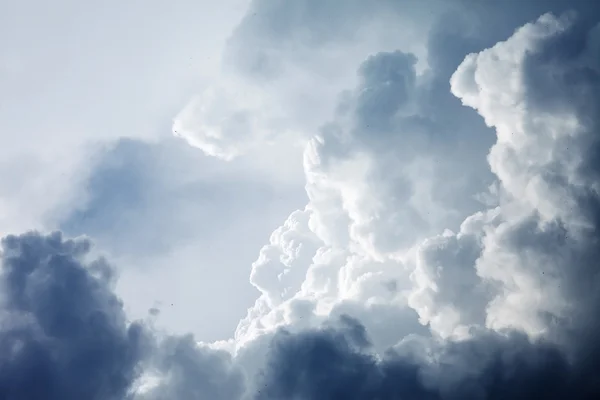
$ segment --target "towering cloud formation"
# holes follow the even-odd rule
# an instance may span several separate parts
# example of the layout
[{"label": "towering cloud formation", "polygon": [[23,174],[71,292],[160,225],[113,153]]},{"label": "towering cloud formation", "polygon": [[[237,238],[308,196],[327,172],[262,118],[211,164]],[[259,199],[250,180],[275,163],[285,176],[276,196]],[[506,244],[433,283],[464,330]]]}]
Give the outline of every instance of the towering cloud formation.
[{"label": "towering cloud formation", "polygon": [[[308,205],[294,212],[273,234],[253,265],[250,281],[262,293],[228,343],[197,344],[191,336],[157,335],[146,322],[127,322],[120,302],[111,291],[112,269],[103,261],[86,261],[90,242],[34,233],[4,238],[2,256],[0,399],[165,399],[431,399],[596,399],[600,394],[599,296],[600,272],[600,170],[596,154],[600,146],[597,110],[600,103],[600,25],[591,19],[547,14],[498,40],[499,29],[480,39],[467,29],[438,23],[428,36],[427,70],[418,70],[419,57],[405,47],[401,50],[377,49],[360,63],[350,90],[342,91],[326,122],[306,140],[304,159]],[[266,48],[269,28],[281,34],[283,43],[314,43],[313,31],[293,30],[294,24],[315,23],[327,44],[335,37],[313,8],[282,10],[282,3],[256,1],[252,13],[267,7],[265,19],[284,11],[289,25],[267,25],[255,33],[248,15],[231,41],[233,48],[243,42],[238,34],[246,32],[251,46],[229,56],[238,59],[240,73],[265,83],[282,82],[291,65],[285,46]],[[186,138],[208,153],[228,159],[241,150],[222,129],[231,127],[237,136],[257,120],[221,99],[216,128]],[[376,6],[391,11],[393,2],[381,1]],[[192,108],[179,125],[198,116]],[[204,125],[206,114],[201,114],[192,128]],[[294,111],[279,121],[289,122]]]},{"label": "towering cloud formation", "polygon": [[593,386],[596,370],[582,371],[572,368],[561,354],[553,346],[541,343],[532,344],[524,335],[513,334],[508,336],[491,334],[482,335],[463,342],[430,345],[416,353],[405,350],[391,352],[380,358],[373,355],[365,344],[366,339],[358,326],[339,330],[326,329],[289,336],[284,333],[276,335],[273,356],[263,388],[256,398],[263,399],[293,398],[298,399],[363,399],[367,398],[388,399],[526,399],[534,398],[555,399],[594,399],[598,388]]},{"label": "towering cloud formation", "polygon": [[489,163],[498,180],[498,207],[473,215],[463,223],[458,234],[449,233],[426,240],[415,248],[413,286],[409,302],[431,328],[444,336],[461,333],[460,338],[441,340],[403,340],[392,352],[378,358],[368,347],[363,328],[356,325],[339,330],[325,329],[294,335],[278,333],[262,398],[334,399],[347,398],[507,399],[511,398],[590,399],[600,394],[598,346],[594,337],[599,331],[595,316],[600,305],[596,287],[599,281],[598,254],[598,206],[599,202],[597,165],[598,131],[596,111],[598,107],[598,27],[580,26],[570,14],[559,18],[548,14],[518,30],[510,39],[478,54],[469,55],[451,78],[452,92],[467,105],[476,109],[497,134],[497,142],[490,151]]},{"label": "towering cloud formation", "polygon": [[511,39],[479,54],[468,56],[452,78],[452,90],[467,105],[476,108],[488,124],[495,127],[498,138],[489,155],[490,166],[499,179],[504,197],[497,219],[491,228],[487,228],[482,241],[482,254],[476,265],[479,276],[502,286],[488,307],[487,325],[494,328],[517,327],[532,333],[546,330],[550,319],[556,318],[559,326],[577,324],[589,319],[589,313],[598,304],[593,286],[598,279],[597,250],[599,208],[597,150],[599,141],[596,111],[599,99],[598,28],[587,29],[577,25],[569,15],[559,18],[546,14],[536,22],[519,29]]}]

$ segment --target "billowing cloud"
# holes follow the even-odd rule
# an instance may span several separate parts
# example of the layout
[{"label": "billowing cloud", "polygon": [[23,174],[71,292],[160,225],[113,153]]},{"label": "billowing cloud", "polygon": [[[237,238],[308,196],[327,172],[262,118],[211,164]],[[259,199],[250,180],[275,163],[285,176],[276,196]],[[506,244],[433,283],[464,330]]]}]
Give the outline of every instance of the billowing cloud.
[{"label": "billowing cloud", "polygon": [[192,93],[203,87],[203,81],[217,68],[220,52],[229,33],[243,13],[246,0],[225,0],[220,7],[206,7],[211,2],[182,0],[175,6],[168,6],[160,0],[119,2],[114,0],[83,6],[73,0],[58,0],[51,5],[41,0],[8,1],[0,17],[0,92],[0,140],[0,231],[5,233],[36,229],[53,230],[63,215],[56,212],[59,207],[70,209],[80,194],[81,182],[85,180],[97,148],[114,140],[129,138],[151,141],[170,136],[169,127],[171,118]]},{"label": "billowing cloud", "polygon": [[598,392],[596,377],[599,369],[574,368],[554,346],[541,342],[532,343],[525,335],[514,333],[505,336],[492,333],[479,334],[467,341],[452,343],[425,342],[415,339],[408,339],[382,357],[372,354],[364,328],[354,321],[346,323],[342,329],[326,328],[294,335],[282,331],[275,337],[271,357],[256,399],[363,399],[367,398],[390,399],[526,399],[533,398],[556,399],[594,399]]},{"label": "billowing cloud", "polygon": [[8,236],[2,239],[2,272],[0,282],[2,287],[0,340],[2,351],[0,358],[0,397],[9,399],[119,399],[125,396],[138,373],[138,362],[144,354],[144,333],[140,324],[127,322],[121,301],[110,291],[114,273],[103,259],[90,262],[84,260],[91,246],[88,240],[65,240],[59,232],[45,236],[33,232],[17,236]]},{"label": "billowing cloud", "polygon": [[270,305],[275,306],[297,293],[301,284],[306,278],[307,267],[311,262],[312,258],[320,244],[310,230],[308,225],[310,214],[307,210],[303,211],[298,210],[291,214],[284,225],[275,230],[271,237],[271,244],[262,248],[258,259],[254,264],[250,277],[251,283],[261,291]]},{"label": "billowing cloud", "polygon": [[231,400],[240,398],[244,391],[244,378],[239,369],[231,365],[231,356],[224,351],[198,345],[190,334],[183,337],[156,335],[145,321],[127,321],[121,300],[112,292],[116,272],[104,259],[88,260],[91,243],[88,239],[65,239],[60,232],[44,235],[34,232],[17,236],[11,235],[2,239],[2,251],[0,283],[2,290],[0,306],[0,397],[8,399],[123,399],[206,398]]},{"label": "billowing cloud", "polygon": [[[173,126],[173,133],[207,154],[229,160],[246,153],[263,155],[281,150],[280,146],[289,146],[309,139],[334,110],[338,93],[355,83],[354,66],[374,51],[393,50],[399,47],[420,54],[424,53],[425,47],[422,39],[434,18],[449,7],[443,1],[432,0],[437,7],[423,7],[416,1],[401,2],[382,0],[367,3],[353,0],[344,3],[343,8],[335,1],[300,0],[291,5],[284,1],[250,1],[248,10],[230,36],[224,49],[220,71],[213,77],[211,84],[201,90],[176,117]],[[407,10],[411,11],[410,19],[406,15]]]},{"label": "billowing cloud", "polygon": [[162,341],[153,357],[151,368],[146,370],[146,375],[141,381],[140,392],[134,399],[139,400],[184,399],[200,399],[233,400],[242,398],[245,391],[245,384],[242,370],[237,366],[233,364],[231,355],[223,350],[216,350],[209,347],[199,345],[191,335],[180,337],[169,337]]},{"label": "billowing cloud", "polygon": [[[352,0],[344,10],[331,3],[305,0],[286,8],[286,2],[254,1],[227,44],[220,72],[211,86],[174,119],[174,133],[212,157],[233,161],[273,157],[281,149],[303,161],[308,203],[292,212],[260,251],[250,273],[250,283],[261,292],[230,340],[198,344],[193,336],[156,332],[156,314],[143,321],[129,322],[122,303],[113,292],[114,272],[104,260],[88,261],[90,241],[33,233],[5,238],[2,258],[3,285],[0,372],[0,397],[43,398],[30,383],[34,379],[42,380],[46,398],[85,398],[338,399],[593,399],[599,395],[600,324],[594,318],[600,310],[598,260],[598,128],[600,16],[594,2],[576,2],[575,13],[564,13],[569,1],[527,2],[517,14],[517,2],[431,2],[436,12],[426,17],[415,2],[376,1],[370,9]],[[416,23],[401,40],[390,40],[383,31],[414,14]],[[242,244],[227,243],[227,252],[238,252]],[[82,360],[97,359],[91,368],[80,367]],[[154,232],[146,244],[161,240],[161,232]],[[101,209],[108,203],[101,198],[91,208]],[[147,189],[128,186],[130,196]]]},{"label": "billowing cloud", "polygon": [[[487,162],[496,179],[486,195],[494,207],[470,215],[455,229],[450,220],[425,219],[425,226],[402,216],[411,205],[417,210],[425,204],[399,203],[397,196],[387,209],[385,192],[378,187],[411,191],[410,181],[395,180],[399,166],[408,158],[435,155],[436,163],[452,165],[461,136],[459,130],[451,146],[440,146],[441,141],[430,141],[426,147],[418,143],[434,130],[421,129],[421,136],[410,136],[404,121],[424,116],[417,99],[407,103],[403,90],[392,91],[394,98],[387,98],[385,90],[394,85],[389,76],[402,77],[403,89],[412,87],[390,60],[401,60],[402,54],[381,53],[365,62],[359,71],[364,78],[357,91],[346,96],[339,119],[328,126],[309,144],[305,160],[313,232],[330,248],[341,254],[325,275],[335,288],[324,295],[315,274],[323,275],[320,259],[326,248],[317,251],[296,300],[311,299],[313,314],[335,316],[336,305],[350,292],[343,290],[349,271],[356,270],[356,259],[364,256],[371,266],[346,281],[362,288],[349,296],[368,310],[376,299],[401,308],[403,303],[384,296],[386,284],[362,298],[374,276],[383,283],[386,275],[395,270],[399,292],[434,334],[434,338],[399,339],[394,352],[382,355],[375,339],[373,348],[354,342],[354,335],[330,328],[275,334],[275,346],[259,398],[392,398],[404,395],[419,398],[593,398],[599,391],[594,377],[598,372],[598,347],[593,338],[599,327],[593,319],[600,303],[594,287],[597,283],[597,179],[595,159],[598,97],[597,27],[569,13],[559,17],[547,14],[517,30],[510,38],[488,49],[467,56],[450,79],[452,93],[480,114],[487,125],[495,130],[496,143],[491,146]],[[257,319],[269,324],[281,311],[284,322],[271,326],[304,326],[283,311],[293,307],[293,300]],[[372,75],[381,79],[382,96],[372,95],[379,83],[364,76],[369,66],[386,66]],[[391,228],[410,227],[406,245],[385,228],[389,220]],[[361,110],[372,99],[387,99],[384,106],[366,108],[373,121],[361,119]],[[369,333],[375,317],[354,312]],[[392,242],[392,248],[376,240],[378,234]],[[370,172],[382,167],[380,184]],[[389,270],[381,262],[387,259],[398,263]],[[431,115],[429,128],[445,115]],[[429,236],[447,226],[456,230]],[[436,183],[436,174],[424,179]],[[393,136],[395,126],[401,140]]]}]

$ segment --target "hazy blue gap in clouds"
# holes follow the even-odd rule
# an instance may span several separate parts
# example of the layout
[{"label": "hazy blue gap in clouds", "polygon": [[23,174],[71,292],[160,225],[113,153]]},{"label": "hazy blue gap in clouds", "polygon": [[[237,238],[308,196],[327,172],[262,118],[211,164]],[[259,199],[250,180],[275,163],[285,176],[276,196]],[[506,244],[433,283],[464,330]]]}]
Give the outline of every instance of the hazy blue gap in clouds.
[{"label": "hazy blue gap in clouds", "polygon": [[[269,236],[272,229],[292,209],[303,204],[301,187],[296,188],[292,181],[287,185],[276,185],[265,177],[248,171],[242,172],[239,166],[206,157],[173,138],[157,144],[125,139],[105,149],[86,182],[85,195],[78,206],[61,221],[60,229],[70,236],[86,235],[94,239],[97,251],[114,260],[120,271],[119,294],[127,300],[128,310],[136,318],[142,318],[148,309],[157,308],[163,311],[158,317],[161,326],[167,325],[177,332],[194,332],[206,342],[231,336],[247,307],[257,296],[257,292],[248,282],[248,266],[254,260],[256,250]],[[194,304],[206,302],[223,304],[222,309],[198,307]],[[238,243],[236,253],[228,252],[231,243]],[[203,321],[209,317],[214,323],[203,327]],[[255,211],[251,214],[246,213],[249,208]]]}]

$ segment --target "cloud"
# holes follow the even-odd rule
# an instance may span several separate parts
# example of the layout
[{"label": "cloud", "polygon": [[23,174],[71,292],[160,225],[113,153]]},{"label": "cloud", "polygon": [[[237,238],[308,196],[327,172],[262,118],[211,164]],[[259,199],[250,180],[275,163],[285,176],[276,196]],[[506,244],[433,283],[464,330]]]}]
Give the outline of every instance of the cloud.
[{"label": "cloud", "polygon": [[[596,76],[598,71],[593,57],[596,29],[587,30],[567,15],[560,18],[546,15],[520,29],[508,40],[480,53],[468,56],[452,79],[452,90],[466,104],[476,109],[497,132],[498,140],[489,153],[490,166],[499,180],[502,196],[499,207],[466,219],[457,236],[451,233],[427,240],[420,250],[420,264],[413,275],[417,282],[430,281],[411,299],[421,314],[441,306],[438,318],[450,318],[457,313],[466,325],[485,323],[492,331],[470,334],[467,340],[446,342],[429,356],[429,362],[418,362],[396,355],[379,360],[331,331],[321,331],[282,337],[266,382],[266,399],[297,395],[301,398],[336,398],[389,397],[407,391],[412,395],[433,398],[593,398],[598,390],[594,377],[599,370],[596,362],[597,346],[591,337],[598,327],[589,317],[596,314],[599,303],[593,286],[597,281],[597,195],[594,154],[588,150],[596,147],[596,126],[593,111],[597,102]],[[542,335],[555,343],[534,341],[519,333],[495,333],[506,329],[517,329],[533,336]],[[389,365],[400,366],[402,372],[395,376],[387,370]],[[318,362],[324,354],[335,363]],[[483,283],[492,286],[488,292],[480,289]],[[436,321],[428,316],[432,328],[436,329]],[[393,383],[386,385],[388,375]],[[327,384],[320,379],[328,376]]]},{"label": "cloud", "polygon": [[[28,381],[41,376],[51,394],[63,398],[89,397],[259,399],[413,398],[442,399],[568,398],[585,400],[597,397],[600,348],[597,343],[599,300],[597,292],[598,227],[597,115],[600,71],[596,6],[582,3],[576,8],[589,14],[549,14],[514,30],[543,11],[565,9],[567,1],[529,2],[513,17],[517,1],[467,3],[460,0],[423,19],[418,44],[379,42],[388,23],[404,10],[394,2],[378,2],[365,13],[358,2],[339,12],[329,3],[302,1],[287,9],[282,2],[255,1],[228,43],[224,60],[230,64],[208,94],[176,119],[175,127],[186,127],[184,138],[207,154],[243,163],[262,154],[270,161],[278,149],[304,146],[303,163],[308,203],[294,212],[276,229],[252,266],[250,281],[261,293],[230,341],[199,345],[193,336],[158,333],[152,323],[166,313],[136,322],[127,321],[122,303],[112,291],[114,273],[104,260],[89,262],[89,241],[35,233],[6,237],[3,252],[2,346],[8,349],[0,359],[0,390],[25,398],[42,397]],[[124,208],[132,199],[144,206],[150,194],[179,189],[179,183],[160,176],[153,151],[114,151],[123,165],[96,171],[87,211],[117,220],[110,207]],[[366,29],[380,19],[382,28],[354,48],[343,34],[347,20]],[[142,249],[176,234],[160,225],[143,242]],[[97,184],[104,180],[123,182],[122,199]],[[206,295],[186,271],[168,282],[182,292],[179,282],[187,282]],[[76,368],[83,357],[100,359],[95,368]],[[190,246],[174,250],[173,264],[187,257]],[[225,242],[225,252],[238,253],[243,244]],[[206,296],[210,311],[219,314],[214,297]],[[142,172],[146,168],[158,182],[154,187]],[[141,293],[145,286],[141,277],[133,283]],[[250,101],[235,91],[248,87]],[[147,228],[148,218],[138,218],[134,223]],[[300,61],[313,47],[315,58]],[[209,326],[217,317],[208,317],[200,322]],[[179,195],[171,208],[182,209]]]},{"label": "cloud", "polygon": [[[446,8],[445,2],[433,1],[438,7],[424,9],[416,1],[400,2],[384,0],[368,3],[352,0],[340,7],[335,1],[302,0],[290,5],[282,1],[251,1],[248,10],[229,38],[223,52],[221,68],[210,84],[193,97],[174,120],[173,133],[209,155],[230,160],[242,154],[264,154],[279,151],[271,145],[304,143],[333,112],[339,92],[353,84],[356,78],[348,65],[354,65],[375,51],[393,50],[399,47],[421,54],[424,50],[423,36],[434,18]],[[405,16],[405,10],[411,10],[411,18]]]},{"label": "cloud", "polygon": [[138,323],[128,323],[121,302],[111,291],[112,269],[103,259],[90,262],[83,261],[91,245],[87,239],[65,240],[59,232],[45,236],[32,232],[18,236],[7,236],[2,241],[2,274],[0,280],[2,286],[0,342],[3,350],[0,359],[0,397],[18,399],[71,399],[90,398],[117,399],[125,396],[138,373],[137,365],[144,352],[144,331]]},{"label": "cloud", "polygon": [[179,337],[168,337],[160,344],[153,359],[152,368],[147,371],[147,385],[136,398],[136,400],[156,400],[169,398],[231,400],[240,399],[244,393],[245,387],[243,372],[238,366],[233,365],[231,355],[225,351],[212,349],[199,346],[191,335]]},{"label": "cloud", "polygon": [[597,306],[597,300],[585,282],[595,282],[597,278],[593,260],[596,252],[598,199],[595,155],[589,150],[597,146],[595,106],[598,102],[598,71],[594,58],[589,56],[598,50],[593,46],[598,30],[580,25],[569,14],[558,18],[547,14],[534,23],[523,26],[508,40],[480,53],[468,56],[452,78],[452,90],[467,105],[477,109],[488,124],[496,128],[497,142],[490,151],[489,160],[492,171],[497,175],[506,199],[500,210],[500,221],[488,230],[483,239],[482,254],[477,263],[477,275],[502,285],[503,289],[488,306],[488,324],[493,327],[512,326],[531,332],[544,329],[549,316],[569,325],[566,321],[587,318],[576,311]]},{"label": "cloud", "polygon": [[451,336],[459,326],[465,327],[485,325],[486,309],[493,296],[495,289],[493,285],[483,281],[474,267],[481,254],[483,232],[480,230],[484,224],[492,222],[493,214],[487,215],[480,213],[468,218],[462,225],[459,233],[448,232],[427,239],[417,246],[413,269],[410,276],[412,283],[411,292],[408,299],[408,304],[418,312],[422,323],[427,324],[436,332],[445,337]]},{"label": "cloud", "polygon": [[[453,224],[429,217],[430,230],[402,217],[407,207],[422,207],[424,203],[400,203],[391,190],[411,191],[410,175],[397,179],[397,168],[413,158],[434,155],[438,164],[451,166],[461,152],[459,142],[473,136],[468,123],[454,133],[451,143],[428,138],[426,134],[439,133],[440,121],[460,127],[460,116],[473,119],[473,114],[429,96],[442,88],[437,80],[444,72],[417,78],[409,102],[401,90],[392,91],[394,98],[384,96],[392,76],[406,84],[402,53],[379,53],[361,66],[358,88],[344,96],[336,121],[325,126],[307,147],[305,157],[312,231],[325,245],[315,253],[301,290],[293,299],[271,310],[259,301],[242,328],[255,325],[278,330],[258,398],[348,398],[413,396],[417,398],[593,398],[599,391],[594,377],[598,372],[595,316],[600,303],[594,287],[597,283],[597,234],[596,111],[598,99],[597,26],[569,14],[558,17],[547,14],[519,29],[505,41],[467,56],[450,79],[451,92],[467,106],[475,110],[495,133],[496,143],[490,146],[487,162],[496,180],[486,195],[494,199],[492,207],[471,214],[460,212],[462,220],[455,232],[433,233]],[[403,332],[393,353],[384,354],[378,346],[385,340],[377,337],[372,346],[358,345],[345,329],[311,328],[336,315],[334,310],[349,299],[361,306],[349,312],[370,332],[379,311],[372,304],[412,306],[432,332],[433,338],[415,338]],[[385,107],[369,107],[379,113],[374,127],[361,121],[361,104],[386,97]],[[388,228],[411,226],[406,246]],[[294,304],[309,301],[308,317],[293,316]],[[424,179],[442,183],[456,173],[444,175],[448,167]],[[390,282],[400,282],[399,296],[385,294]],[[416,119],[421,129],[418,136],[406,128]],[[377,235],[392,239],[393,247],[376,240]],[[367,95],[382,87],[384,97]],[[370,65],[375,79],[363,77]],[[473,195],[482,188],[472,184]],[[491,133],[483,127],[478,133]]]},{"label": "cloud", "polygon": [[298,210],[291,214],[284,225],[278,228],[271,236],[271,244],[262,248],[258,259],[254,262],[249,281],[262,292],[271,308],[290,298],[300,290],[300,286],[306,277],[306,269],[320,244],[309,229],[308,222],[310,215],[309,211],[302,211]]},{"label": "cloud", "polygon": [[[287,309],[296,301],[314,301],[316,314],[322,317],[342,303],[350,302],[353,316],[362,315],[367,319],[361,321],[371,329],[385,330],[380,318],[369,312],[370,307],[407,309],[411,265],[403,254],[424,239],[454,225],[457,229],[464,218],[483,206],[476,198],[493,180],[486,166],[485,152],[492,144],[493,132],[483,124],[475,112],[466,108],[447,90],[448,82],[439,77],[452,75],[447,71],[432,70],[425,74],[417,74],[415,55],[400,51],[374,53],[358,65],[355,89],[342,92],[332,120],[321,127],[305,148],[304,163],[309,203],[305,210],[296,211],[308,224],[293,241],[272,240],[267,258],[266,247],[253,267],[253,281],[264,294],[238,328],[238,337],[301,321],[286,319]],[[411,311],[398,311],[398,324],[416,328],[416,315]],[[397,341],[407,330],[401,329],[397,335],[375,335],[388,345],[394,336]],[[280,283],[291,276],[301,277],[300,281],[295,280],[292,291]],[[263,280],[267,271],[279,274],[276,282]],[[284,232],[291,230],[287,223],[278,230]],[[284,267],[272,268],[281,264],[280,255],[284,255]],[[375,302],[361,310],[359,304]],[[285,237],[276,231],[275,237]],[[293,262],[288,254],[294,254]]]},{"label": "cloud", "polygon": [[206,398],[232,400],[240,397],[244,390],[244,377],[237,367],[231,366],[231,356],[224,351],[205,347],[199,347],[191,335],[181,337],[157,335],[145,321],[127,321],[121,300],[113,292],[114,270],[104,259],[88,260],[91,243],[88,239],[65,239],[59,231],[46,235],[30,232],[19,236],[11,235],[2,239],[0,327],[0,397],[14,399],[121,399]]},{"label": "cloud", "polygon": [[[326,315],[339,302],[352,298],[370,302],[375,298],[386,298],[386,282],[399,282],[398,303],[416,308],[423,323],[429,323],[436,333],[446,336],[468,331],[470,325],[494,325],[491,309],[508,305],[498,303],[503,291],[495,278],[482,272],[486,254],[491,247],[493,232],[501,232],[509,222],[505,214],[512,206],[486,210],[487,203],[476,200],[493,184],[485,197],[495,205],[507,202],[506,183],[490,158],[491,174],[485,155],[492,148],[491,158],[500,146],[494,143],[493,124],[482,110],[475,107],[482,116],[462,106],[460,100],[468,104],[467,94],[451,93],[449,81],[461,60],[469,51],[480,51],[511,33],[517,24],[539,11],[538,6],[526,7],[525,14],[511,19],[508,6],[495,15],[493,24],[483,37],[478,37],[476,28],[482,29],[480,17],[494,14],[496,7],[478,7],[464,15],[465,24],[448,24],[451,13],[442,15],[428,37],[430,69],[417,74],[414,56],[402,51],[378,52],[367,58],[358,69],[356,87],[340,96],[333,121],[322,126],[306,147],[304,160],[307,182],[309,226],[315,237],[306,239],[308,243],[323,242],[310,261],[292,268],[307,277],[295,297],[275,308],[260,300],[237,333],[248,332],[249,326],[273,327],[301,322],[287,319],[287,310],[296,300],[313,302],[316,315]],[[496,86],[482,90],[491,103],[503,98],[500,91],[516,86],[506,81],[511,71],[499,71]],[[521,328],[532,334],[543,328],[541,321],[534,329],[533,304],[525,302],[529,311],[521,317]],[[516,312],[510,317],[499,318],[507,323],[494,328],[514,327]],[[356,268],[354,260],[361,259],[371,268]],[[514,181],[520,174],[515,167],[507,172]],[[345,291],[343,283],[352,281],[354,289]],[[323,254],[332,255],[326,263],[319,262]],[[518,43],[521,39],[517,33],[508,43]],[[519,74],[521,60],[516,59],[514,69]],[[452,80],[453,89],[461,68],[467,68],[464,63]],[[507,59],[514,48],[507,44]],[[255,264],[255,271],[266,260],[262,259]],[[448,228],[457,233],[439,234]],[[511,108],[505,115],[518,115]],[[552,3],[559,10],[564,3]],[[528,87],[528,81],[515,87]],[[525,153],[519,158],[528,163]],[[344,281],[350,270],[352,278]],[[510,283],[508,274],[503,284]],[[372,297],[360,297],[369,292]]]},{"label": "cloud", "polygon": [[[126,301],[128,316],[144,319],[149,308],[156,307],[162,311],[156,318],[157,327],[168,327],[171,333],[185,334],[191,331],[204,341],[228,338],[258,293],[248,281],[248,268],[263,242],[290,210],[302,205],[305,199],[302,187],[296,182],[280,182],[271,175],[250,166],[242,159],[230,164],[204,155],[172,137],[158,143],[124,139],[106,147],[96,157],[88,178],[80,184],[85,195],[77,198],[69,209],[62,210],[58,227],[69,236],[87,235],[94,238],[97,251],[108,255],[119,268],[120,278],[115,291]],[[198,306],[211,302],[215,307]],[[228,251],[235,242],[236,252]],[[204,323],[209,318],[212,324]]]},{"label": "cloud", "polygon": [[175,8],[156,0],[123,2],[107,0],[102,7],[91,5],[82,6],[71,0],[58,0],[51,6],[41,0],[27,0],[20,2],[11,1],[0,17],[2,29],[0,71],[0,89],[3,94],[0,104],[0,138],[4,144],[0,149],[0,232],[20,232],[29,229],[53,230],[63,215],[57,215],[58,207],[69,209],[81,194],[77,189],[86,178],[96,150],[110,142],[124,137],[152,142],[170,136],[169,125],[174,114],[217,68],[219,55],[226,38],[244,10],[245,0],[227,0],[219,7],[206,7],[207,1],[179,1]]},{"label": "cloud", "polygon": [[526,336],[516,333],[505,335],[482,333],[467,341],[441,343],[416,340],[407,340],[382,357],[372,354],[364,330],[357,322],[351,321],[341,328],[324,328],[295,335],[282,331],[276,335],[265,375],[257,399],[295,398],[300,399],[353,399],[376,398],[452,399],[457,398],[480,399],[525,399],[529,398],[560,399],[592,399],[597,393],[594,375],[598,370],[581,370],[571,365],[555,347],[542,342],[530,342]]},{"label": "cloud", "polygon": [[[427,25],[434,16],[443,11],[445,3],[437,1],[432,2],[429,12],[413,0],[401,3],[387,0],[376,0],[367,5],[360,1],[350,0],[341,7],[337,2],[329,0],[322,1],[304,0],[296,2],[291,6],[283,1],[256,0],[251,2],[246,14],[231,35],[224,55],[226,67],[257,80],[270,80],[280,78],[293,66],[311,69],[320,64],[319,58],[331,61],[339,60],[340,47],[356,51],[352,43],[376,38],[379,45],[387,39],[381,25],[387,25],[389,37],[399,32],[391,21],[401,22],[404,26],[403,35],[418,36],[418,24]],[[403,11],[410,10],[412,19],[404,18]],[[404,40],[400,37],[395,37],[396,43]]]},{"label": "cloud", "polygon": [[195,96],[175,118],[173,126],[173,132],[176,137],[180,137],[187,141],[190,145],[198,148],[208,155],[226,160],[231,160],[248,151],[260,142],[268,139],[278,127],[273,120],[279,118],[275,109],[271,109],[268,114],[263,111],[266,107],[273,107],[273,103],[268,103],[268,99],[254,87],[237,82],[237,86],[229,82],[220,86],[208,87],[204,92]]}]

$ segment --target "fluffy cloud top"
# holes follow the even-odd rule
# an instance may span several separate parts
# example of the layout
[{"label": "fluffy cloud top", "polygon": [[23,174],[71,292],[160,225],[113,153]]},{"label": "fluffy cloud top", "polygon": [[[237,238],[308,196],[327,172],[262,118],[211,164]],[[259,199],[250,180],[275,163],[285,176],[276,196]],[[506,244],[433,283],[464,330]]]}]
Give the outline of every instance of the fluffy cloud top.
[{"label": "fluffy cloud top", "polygon": [[[599,332],[593,316],[598,313],[598,258],[597,213],[599,197],[596,178],[597,118],[597,27],[590,27],[568,15],[557,17],[548,14],[518,30],[512,37],[485,51],[467,56],[451,79],[452,92],[467,105],[474,108],[497,133],[497,141],[490,150],[488,161],[497,179],[497,207],[469,216],[461,225],[457,234],[450,232],[421,241],[405,259],[413,268],[409,302],[434,332],[449,339],[415,339],[408,336],[384,356],[370,349],[361,324],[338,329],[325,328],[296,334],[281,332],[275,335],[275,349],[268,364],[265,388],[258,398],[287,398],[320,399],[349,398],[506,399],[510,398],[589,399],[598,396],[598,346],[592,332]],[[356,207],[366,213],[368,207]]]}]

